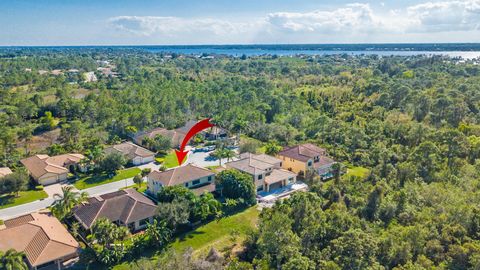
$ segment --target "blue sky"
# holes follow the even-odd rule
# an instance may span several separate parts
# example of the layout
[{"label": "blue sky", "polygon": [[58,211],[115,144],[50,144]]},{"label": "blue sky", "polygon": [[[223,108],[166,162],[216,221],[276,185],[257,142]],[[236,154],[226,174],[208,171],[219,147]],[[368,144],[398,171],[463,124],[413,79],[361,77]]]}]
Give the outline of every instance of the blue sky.
[{"label": "blue sky", "polygon": [[355,1],[337,0],[333,1],[295,0],[238,0],[234,1],[204,0],[191,1],[183,0],[146,1],[108,0],[97,1],[89,0],[78,1],[74,0],[53,1],[41,0],[12,0],[0,2],[0,45],[75,45],[214,44],[291,43],[370,43],[393,42],[480,42],[480,0],[415,0]]}]

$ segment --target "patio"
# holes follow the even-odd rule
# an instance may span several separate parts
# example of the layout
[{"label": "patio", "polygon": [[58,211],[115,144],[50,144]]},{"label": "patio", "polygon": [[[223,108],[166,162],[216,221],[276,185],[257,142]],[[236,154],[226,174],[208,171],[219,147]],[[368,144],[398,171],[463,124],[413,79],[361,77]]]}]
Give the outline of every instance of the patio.
[{"label": "patio", "polygon": [[257,195],[257,201],[260,203],[273,203],[277,200],[286,197],[295,192],[300,191],[306,191],[309,187],[304,183],[300,181],[296,182],[291,184],[289,184],[281,188],[279,188],[269,192],[263,191],[258,192]]}]

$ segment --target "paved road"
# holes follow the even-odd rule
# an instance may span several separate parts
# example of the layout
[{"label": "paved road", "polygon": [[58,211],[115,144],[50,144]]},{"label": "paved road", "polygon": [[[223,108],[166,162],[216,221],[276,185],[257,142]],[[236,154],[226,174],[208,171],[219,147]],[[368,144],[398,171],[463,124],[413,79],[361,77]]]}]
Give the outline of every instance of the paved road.
[{"label": "paved road", "polygon": [[[52,188],[52,192],[48,192],[50,197],[45,199],[21,205],[0,210],[0,219],[4,220],[30,213],[49,207],[54,201],[52,197],[56,189],[60,190],[60,186],[58,183],[58,187],[48,186]],[[96,196],[116,191],[127,186],[134,185],[133,178],[128,179],[106,184],[82,190],[86,192],[91,196]],[[218,166],[219,164],[218,160],[208,160],[208,155],[212,152],[200,152],[194,153],[191,151],[188,156],[188,160],[182,165],[192,163],[198,166],[206,167],[209,166]],[[150,168],[155,170],[159,170],[159,165],[152,163],[139,166],[139,168]],[[222,159],[222,164],[226,163],[226,159]]]},{"label": "paved road", "polygon": [[54,200],[53,198],[45,198],[47,199],[35,201],[30,203],[20,205],[0,210],[0,219],[4,220],[16,217],[22,215],[38,211],[38,210],[46,208],[52,204]]},{"label": "paved road", "polygon": [[[0,210],[0,219],[4,220],[12,218],[34,212],[49,207],[54,201],[51,195],[50,197],[43,200],[40,200],[25,204]],[[134,185],[133,178],[128,178],[130,179],[122,180],[82,190],[81,191],[87,192],[91,196],[96,196],[116,191],[127,186]]]}]

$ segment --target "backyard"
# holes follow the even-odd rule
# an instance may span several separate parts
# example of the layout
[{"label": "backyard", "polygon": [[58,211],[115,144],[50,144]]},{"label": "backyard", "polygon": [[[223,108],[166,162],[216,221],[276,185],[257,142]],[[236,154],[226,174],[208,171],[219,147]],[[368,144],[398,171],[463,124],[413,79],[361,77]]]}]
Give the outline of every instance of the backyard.
[{"label": "backyard", "polygon": [[25,191],[20,191],[18,197],[15,196],[15,194],[4,194],[0,195],[0,209],[3,209],[23,204],[31,202],[38,200],[47,198],[48,196],[46,192],[42,190],[29,190]]},{"label": "backyard", "polygon": [[97,186],[126,179],[128,178],[132,178],[136,175],[141,174],[141,169],[136,167],[117,171],[117,175],[110,177],[106,174],[93,175],[89,175],[79,179],[73,184],[76,188],[80,190]]},{"label": "backyard", "polygon": [[[193,231],[184,234],[176,238],[170,246],[180,253],[188,247],[192,247],[194,249],[195,255],[203,255],[207,253],[212,246],[221,252],[234,244],[240,244],[245,238],[248,231],[255,228],[258,218],[259,212],[254,206],[239,213],[217,220],[213,221],[198,228]],[[131,268],[129,265],[136,262],[126,262],[112,268],[116,270],[127,270]],[[155,261],[156,257],[153,252],[147,252],[145,255]],[[232,236],[232,232],[236,232],[237,236],[233,240]]]}]

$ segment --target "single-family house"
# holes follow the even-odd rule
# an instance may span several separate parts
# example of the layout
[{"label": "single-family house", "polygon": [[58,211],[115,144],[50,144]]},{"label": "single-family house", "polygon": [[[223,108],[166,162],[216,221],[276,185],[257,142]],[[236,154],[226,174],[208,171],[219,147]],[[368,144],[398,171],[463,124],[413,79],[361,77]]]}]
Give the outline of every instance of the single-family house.
[{"label": "single-family house", "polygon": [[226,130],[222,128],[217,126],[213,126],[205,131],[205,139],[210,140],[221,140],[226,139],[228,138],[228,134]]},{"label": "single-family house", "polygon": [[50,212],[44,211],[29,214],[4,221],[4,225],[0,225],[0,251],[4,252],[10,249],[25,253],[25,259],[30,269],[63,269],[69,266],[78,257],[79,251],[79,244],[61,223]]},{"label": "single-family house", "polygon": [[292,171],[301,175],[303,175],[308,171],[313,170],[317,172],[320,176],[326,177],[331,174],[330,170],[335,161],[327,156],[326,150],[315,145],[310,143],[298,145],[291,147],[287,147],[278,153],[278,158],[282,160],[282,168]]},{"label": "single-family house", "polygon": [[162,136],[170,139],[172,144],[172,147],[176,148],[180,145],[185,135],[180,133],[175,130],[170,130],[163,128],[159,127],[146,131],[138,132],[134,135],[132,136],[133,142],[139,145],[144,145],[144,141],[148,138],[153,140],[156,136]]},{"label": "single-family house", "polygon": [[227,168],[232,168],[251,175],[257,189],[257,191],[264,191],[268,192],[296,182],[296,174],[288,170],[282,169],[282,161],[274,157],[264,154],[259,155],[248,153],[240,154],[240,160],[229,162],[225,164]]},{"label": "single-family house", "polygon": [[130,142],[125,142],[120,144],[114,145],[105,149],[105,153],[109,154],[115,152],[121,154],[130,162],[134,165],[139,165],[148,163],[154,161],[155,157],[155,153],[144,148],[140,146],[134,144]]},{"label": "single-family house", "polygon": [[0,170],[0,178],[1,178],[12,173],[11,169],[7,167],[1,167]]},{"label": "single-family house", "polygon": [[148,192],[153,195],[156,195],[163,187],[181,185],[190,189],[196,194],[199,195],[205,192],[211,192],[215,191],[215,174],[211,171],[188,163],[187,165],[174,168],[161,172],[157,171],[153,171],[147,176],[148,184]]},{"label": "single-family house", "polygon": [[74,208],[73,213],[76,220],[81,224],[84,229],[89,230],[94,223],[100,218],[106,218],[118,225],[127,226],[132,232],[146,228],[147,224],[153,222],[157,207],[154,202],[134,189],[130,188],[94,197],[88,199],[88,203],[80,205]]},{"label": "single-family house", "polygon": [[82,154],[64,154],[60,155],[54,156],[51,157],[47,155],[37,155],[23,159],[22,158],[21,162],[26,168],[33,179],[38,183],[43,185],[47,185],[57,183],[66,180],[69,172],[73,172],[77,169],[82,169],[80,161],[85,158]]}]

